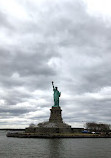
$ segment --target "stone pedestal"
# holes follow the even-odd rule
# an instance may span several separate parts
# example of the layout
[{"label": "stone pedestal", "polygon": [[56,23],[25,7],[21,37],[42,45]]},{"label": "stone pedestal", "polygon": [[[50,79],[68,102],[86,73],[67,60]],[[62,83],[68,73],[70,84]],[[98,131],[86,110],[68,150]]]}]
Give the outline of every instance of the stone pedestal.
[{"label": "stone pedestal", "polygon": [[50,116],[49,121],[45,122],[39,123],[37,127],[32,128],[28,127],[30,128],[26,128],[25,132],[28,133],[32,133],[47,134],[62,133],[72,133],[72,131],[71,126],[63,122],[62,116],[61,112],[62,114],[62,111],[60,107],[56,107],[52,106],[52,108],[50,110]]},{"label": "stone pedestal", "polygon": [[50,114],[49,122],[59,123],[63,123],[62,117],[61,114],[62,111],[60,107],[51,107],[53,108],[49,110],[51,111]]}]

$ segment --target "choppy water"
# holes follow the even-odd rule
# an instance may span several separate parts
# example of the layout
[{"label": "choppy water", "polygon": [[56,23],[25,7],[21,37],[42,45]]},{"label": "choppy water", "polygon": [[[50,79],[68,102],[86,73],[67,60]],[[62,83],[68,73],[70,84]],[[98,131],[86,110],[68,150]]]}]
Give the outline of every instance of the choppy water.
[{"label": "choppy water", "polygon": [[0,131],[0,158],[111,158],[111,138],[101,138],[97,139],[91,138],[81,138],[71,139],[73,138],[59,139],[36,139],[30,138],[32,139],[24,138],[12,138],[6,137],[6,132],[4,131]]}]

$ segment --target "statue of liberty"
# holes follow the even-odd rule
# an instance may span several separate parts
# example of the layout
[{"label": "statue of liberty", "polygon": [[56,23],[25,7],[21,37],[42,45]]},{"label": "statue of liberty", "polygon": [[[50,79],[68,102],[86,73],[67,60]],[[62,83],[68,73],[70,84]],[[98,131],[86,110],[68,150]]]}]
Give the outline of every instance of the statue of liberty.
[{"label": "statue of liberty", "polygon": [[54,87],[54,82],[52,80],[52,83],[54,94],[53,93],[54,99],[54,106],[52,107],[59,107],[59,97],[61,96],[61,92],[58,91],[58,87]]}]

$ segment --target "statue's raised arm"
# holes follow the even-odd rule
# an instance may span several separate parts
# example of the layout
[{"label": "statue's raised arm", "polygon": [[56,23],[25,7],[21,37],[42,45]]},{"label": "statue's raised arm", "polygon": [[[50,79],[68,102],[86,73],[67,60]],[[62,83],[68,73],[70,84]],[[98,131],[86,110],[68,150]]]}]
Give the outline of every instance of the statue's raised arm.
[{"label": "statue's raised arm", "polygon": [[54,82],[52,81],[53,91],[54,89]]}]

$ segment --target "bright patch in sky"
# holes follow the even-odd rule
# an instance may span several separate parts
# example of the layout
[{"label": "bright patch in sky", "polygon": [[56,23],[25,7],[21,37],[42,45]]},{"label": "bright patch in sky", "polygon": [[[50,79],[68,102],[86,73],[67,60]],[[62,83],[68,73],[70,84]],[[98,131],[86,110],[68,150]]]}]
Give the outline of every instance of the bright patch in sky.
[{"label": "bright patch in sky", "polygon": [[88,12],[91,14],[99,15],[97,14],[101,15],[99,14],[106,16],[104,15],[109,16],[111,16],[111,0],[83,0],[85,1],[88,8]]},{"label": "bright patch in sky", "polygon": [[19,19],[23,18],[21,19],[25,18],[26,19],[27,18],[27,14],[22,6],[17,3],[17,1],[13,0],[7,1],[9,0],[1,0],[1,2],[0,2],[2,6],[4,13],[6,13],[6,12],[11,15],[17,18],[21,18]]}]

